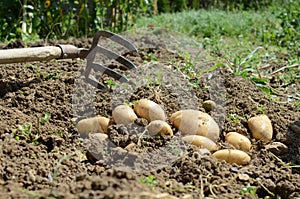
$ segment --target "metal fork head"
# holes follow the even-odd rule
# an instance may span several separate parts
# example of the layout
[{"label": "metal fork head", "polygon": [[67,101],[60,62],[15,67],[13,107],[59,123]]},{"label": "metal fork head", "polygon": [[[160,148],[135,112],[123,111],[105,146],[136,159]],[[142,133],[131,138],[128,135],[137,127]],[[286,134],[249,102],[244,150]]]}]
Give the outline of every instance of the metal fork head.
[{"label": "metal fork head", "polygon": [[92,45],[90,49],[86,53],[85,57],[84,57],[87,61],[86,70],[85,68],[84,74],[86,82],[99,89],[106,91],[108,90],[107,86],[106,86],[98,81],[90,74],[92,69],[99,71],[103,74],[106,74],[121,82],[128,82],[129,80],[120,74],[106,67],[100,63],[95,63],[95,58],[97,53],[100,53],[110,59],[113,59],[122,64],[128,69],[135,69],[136,67],[132,62],[120,55],[108,49],[103,47],[98,44],[101,37],[107,38],[117,43],[126,48],[130,52],[136,52],[138,51],[134,44],[114,33],[109,32],[104,30],[101,30],[96,33],[93,39]]}]

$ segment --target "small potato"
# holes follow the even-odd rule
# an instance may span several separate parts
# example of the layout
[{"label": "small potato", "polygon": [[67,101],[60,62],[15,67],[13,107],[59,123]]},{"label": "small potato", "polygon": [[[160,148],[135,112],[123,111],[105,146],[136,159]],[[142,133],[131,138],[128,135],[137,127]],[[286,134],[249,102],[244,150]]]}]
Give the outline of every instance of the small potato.
[{"label": "small potato", "polygon": [[107,133],[107,129],[109,124],[109,118],[98,116],[97,117],[89,118],[81,120],[77,123],[77,127],[78,131],[79,132],[81,137],[88,137],[88,134],[91,133]]},{"label": "small potato", "polygon": [[226,162],[231,164],[235,163],[239,165],[244,165],[249,163],[251,159],[249,155],[243,151],[234,149],[225,149],[217,151],[211,155],[220,161],[225,160]]},{"label": "small potato", "polygon": [[161,135],[168,135],[173,136],[173,132],[171,128],[167,122],[159,120],[155,120],[151,122],[150,122],[148,126],[146,127],[149,133],[152,134],[157,134],[157,133]]},{"label": "small potato", "polygon": [[150,100],[146,99],[140,99],[136,105],[135,103],[134,110],[138,116],[148,120],[148,122],[150,122],[156,120],[160,120],[165,121],[166,119],[166,115],[164,111],[161,107],[161,106]]},{"label": "small potato", "polygon": [[113,120],[114,120],[116,124],[122,124],[127,125],[134,122],[137,118],[137,116],[134,112],[133,109],[126,105],[119,105],[113,110],[112,114]]},{"label": "small potato", "polygon": [[220,132],[218,124],[217,124],[211,116],[206,113],[200,111],[194,110],[180,110],[182,111],[178,111],[171,115],[170,120],[170,122],[184,134],[197,135],[205,136],[213,141],[217,141],[219,137]]},{"label": "small potato", "polygon": [[232,145],[237,149],[242,150],[247,152],[250,151],[251,145],[251,143],[249,139],[245,136],[236,132],[229,132],[229,133],[225,135],[225,139],[228,143]]},{"label": "small potato", "polygon": [[187,135],[183,137],[182,136],[182,141],[183,140],[190,143],[190,144],[203,148],[205,148],[211,151],[215,150],[219,149],[218,148],[215,142],[214,142],[210,139],[206,137],[197,135]]},{"label": "small potato", "polygon": [[271,122],[267,115],[260,115],[259,116],[253,117],[248,120],[248,126],[251,132],[253,137],[258,140],[262,140],[267,143],[267,142],[271,141],[273,135],[273,131]]}]

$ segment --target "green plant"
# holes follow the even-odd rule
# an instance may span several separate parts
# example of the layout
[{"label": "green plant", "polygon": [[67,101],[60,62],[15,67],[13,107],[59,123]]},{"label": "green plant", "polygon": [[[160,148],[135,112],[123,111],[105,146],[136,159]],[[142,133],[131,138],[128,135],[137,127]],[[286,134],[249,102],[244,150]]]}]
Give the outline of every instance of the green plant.
[{"label": "green plant", "polygon": [[228,118],[232,120],[235,125],[239,124],[240,123],[240,119],[239,119],[238,115],[234,114],[228,114]]},{"label": "green plant", "polygon": [[257,110],[261,113],[259,114],[265,114],[265,108],[260,106],[258,108],[257,106]]},{"label": "green plant", "polygon": [[74,153],[70,153],[65,155],[61,158],[59,160],[56,165],[55,169],[53,171],[52,176],[50,172],[48,175],[48,178],[50,182],[52,182],[56,180],[58,176],[59,172],[58,174],[60,167],[61,167],[64,160],[66,160],[70,159],[77,154],[75,153],[77,152],[72,152]]},{"label": "green plant", "polygon": [[153,175],[150,175],[148,176],[140,179],[141,184],[142,183],[148,185],[149,185],[153,190],[158,183],[158,180],[156,179],[155,178]]},{"label": "green plant", "polygon": [[253,196],[256,195],[257,189],[257,187],[249,185],[251,184],[249,183],[248,185],[241,190],[240,191],[240,192],[242,195],[246,193],[248,193]]},{"label": "green plant", "polygon": [[55,74],[57,73],[52,74],[48,73],[44,75],[45,80],[46,79],[50,79],[54,80],[59,78],[62,74],[60,73]]},{"label": "green plant", "polygon": [[92,36],[97,31],[101,29],[108,29],[115,32],[121,32],[132,26],[135,22],[137,16],[145,16],[151,14],[152,2],[145,0],[138,1],[118,0],[46,0],[42,1],[26,0],[4,0],[0,2],[0,41],[20,38],[25,41],[37,40],[41,38],[45,39],[52,38],[56,39],[63,38],[67,38],[71,36],[81,37],[82,36]]},{"label": "green plant", "polygon": [[111,79],[108,79],[104,81],[105,84],[111,88],[116,88],[117,86],[116,82],[115,81]]},{"label": "green plant", "polygon": [[44,113],[44,117],[42,119],[38,114],[37,119],[37,131],[39,136],[41,133],[41,125],[45,125],[45,123],[46,123],[50,120],[51,116],[51,114],[49,113]]},{"label": "green plant", "polygon": [[19,125],[17,129],[12,131],[13,135],[13,137],[17,140],[24,140],[28,143],[31,143],[35,145],[39,145],[40,144],[39,139],[39,134],[34,135],[32,132],[32,124],[30,123],[26,123],[23,125]]},{"label": "green plant", "polygon": [[13,137],[17,140],[24,140],[28,143],[31,143],[35,145],[39,145],[40,143],[41,125],[43,125],[50,120],[50,115],[49,113],[45,113],[43,118],[42,118],[39,116],[37,116],[37,134],[34,134],[32,131],[33,127],[32,123],[26,123],[23,125],[19,125],[17,129],[13,130],[12,129]]}]

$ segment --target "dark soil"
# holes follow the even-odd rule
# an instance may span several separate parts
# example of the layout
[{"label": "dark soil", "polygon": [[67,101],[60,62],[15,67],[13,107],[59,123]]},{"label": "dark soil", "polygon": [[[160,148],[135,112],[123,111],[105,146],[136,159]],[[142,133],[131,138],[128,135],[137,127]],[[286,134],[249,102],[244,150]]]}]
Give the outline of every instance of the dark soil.
[{"label": "dark soil", "polygon": [[[135,89],[132,93],[123,93],[112,85],[110,92],[97,91],[94,99],[86,102],[80,93],[78,73],[86,63],[81,60],[71,60],[1,65],[0,80],[0,184],[1,198],[205,198],[266,198],[300,198],[300,168],[295,165],[300,165],[300,111],[288,103],[276,102],[262,92],[249,80],[232,74],[224,67],[186,81],[185,71],[179,72],[179,69],[189,63],[183,58],[162,48],[153,49],[144,44],[150,41],[148,37],[135,39],[132,35],[131,39],[141,48],[139,53],[124,53],[125,56],[139,67],[153,72],[155,79],[142,83],[140,73],[134,72],[130,78],[137,82]],[[245,166],[232,165],[215,160],[207,151],[188,145],[180,140],[180,133],[173,128],[175,134],[173,138],[158,136],[150,137],[142,134],[147,121],[141,119],[128,126],[112,124],[109,128],[108,140],[100,140],[92,137],[84,139],[79,137],[74,121],[95,115],[105,116],[111,118],[112,108],[121,103],[131,103],[142,98],[148,98],[160,104],[169,116],[176,111],[187,108],[194,108],[205,111],[202,105],[205,100],[214,100],[218,106],[212,111],[208,112],[218,123],[222,131],[218,144],[221,149],[231,147],[224,142],[224,134],[231,131],[242,133],[252,140],[253,147],[249,153],[251,160],[250,164]],[[274,132],[272,141],[268,144],[252,139],[247,124],[247,119],[263,112],[270,117]],[[79,47],[90,47],[91,39],[61,41]],[[204,51],[200,58],[199,67],[211,67],[214,63],[206,59],[207,55]],[[125,74],[121,65],[113,61],[109,66]],[[20,126],[26,126],[31,126],[30,133],[21,132]],[[41,121],[46,112],[52,117],[45,124]],[[189,93],[185,96],[178,86],[189,88]],[[17,48],[18,44],[24,46],[23,42],[17,42],[7,46]],[[283,143],[288,149],[278,146],[278,142]],[[57,41],[51,41],[47,45],[54,45]],[[36,46],[45,45],[42,43],[30,44]],[[103,80],[108,80],[108,76],[103,76]],[[188,87],[190,81],[194,85]]]}]

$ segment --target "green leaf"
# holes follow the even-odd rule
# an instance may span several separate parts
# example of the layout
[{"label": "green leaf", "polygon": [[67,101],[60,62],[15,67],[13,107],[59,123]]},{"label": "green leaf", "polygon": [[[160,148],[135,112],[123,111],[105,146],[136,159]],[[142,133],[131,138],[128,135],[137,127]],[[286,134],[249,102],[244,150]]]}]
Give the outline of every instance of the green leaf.
[{"label": "green leaf", "polygon": [[51,116],[51,114],[49,113],[45,113],[43,119],[42,117],[41,122],[43,125],[50,120]]},{"label": "green leaf", "polygon": [[267,86],[262,84],[256,84],[258,87],[259,88],[264,92],[269,95],[273,93],[271,89]]},{"label": "green leaf", "polygon": [[256,83],[265,84],[268,80],[263,78],[253,77],[253,76],[249,78]]}]

